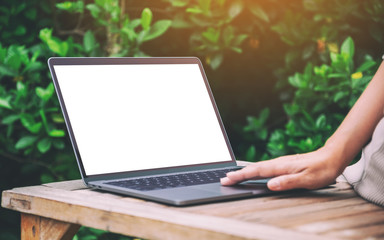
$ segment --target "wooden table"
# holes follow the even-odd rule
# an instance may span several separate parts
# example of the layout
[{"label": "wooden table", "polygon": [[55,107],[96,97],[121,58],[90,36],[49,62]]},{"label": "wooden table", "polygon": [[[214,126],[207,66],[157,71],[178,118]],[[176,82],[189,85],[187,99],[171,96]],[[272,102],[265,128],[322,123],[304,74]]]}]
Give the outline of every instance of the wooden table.
[{"label": "wooden table", "polygon": [[187,207],[171,207],[152,202],[87,189],[80,180],[75,180],[13,189],[2,192],[2,206],[11,209],[21,212],[22,239],[71,239],[81,225],[106,230],[117,233],[149,239],[221,239],[312,239],[384,239],[384,209],[357,197],[353,190],[345,183],[338,183],[331,188],[308,192],[292,193],[280,195]]}]

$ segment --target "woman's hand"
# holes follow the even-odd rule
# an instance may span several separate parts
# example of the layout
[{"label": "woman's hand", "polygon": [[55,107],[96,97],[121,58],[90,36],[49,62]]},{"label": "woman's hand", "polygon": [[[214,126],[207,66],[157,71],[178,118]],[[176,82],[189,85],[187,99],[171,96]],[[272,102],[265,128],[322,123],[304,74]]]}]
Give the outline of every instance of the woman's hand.
[{"label": "woman's hand", "polygon": [[291,155],[277,158],[272,160],[255,163],[235,172],[228,172],[227,177],[221,178],[221,184],[226,186],[235,184],[244,181],[265,178],[272,178],[268,183],[268,189],[275,191],[279,191],[299,188],[310,189],[315,189],[323,187],[333,183],[337,176],[341,174],[345,167],[344,165],[339,166],[341,161],[336,160],[337,155],[323,148],[316,151],[304,154]]}]

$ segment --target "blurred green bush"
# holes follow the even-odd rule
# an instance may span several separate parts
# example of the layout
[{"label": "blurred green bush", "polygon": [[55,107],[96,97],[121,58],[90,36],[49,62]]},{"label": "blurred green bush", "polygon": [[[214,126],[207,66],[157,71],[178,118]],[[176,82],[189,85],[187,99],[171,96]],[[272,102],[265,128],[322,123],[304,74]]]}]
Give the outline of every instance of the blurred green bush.
[{"label": "blurred green bush", "polygon": [[[17,0],[1,3],[0,11],[0,190],[52,181],[76,179],[79,175],[46,63],[50,56],[199,56],[203,62],[237,157],[251,161],[257,161],[292,153],[311,151],[321,146],[338,125],[371,78],[384,52],[384,3],[380,0],[293,0],[289,1],[269,0],[108,0],[84,1]],[[18,239],[19,231],[16,227],[19,221],[15,213],[0,209],[0,239]],[[108,239],[108,233],[82,228],[76,239]]]}]

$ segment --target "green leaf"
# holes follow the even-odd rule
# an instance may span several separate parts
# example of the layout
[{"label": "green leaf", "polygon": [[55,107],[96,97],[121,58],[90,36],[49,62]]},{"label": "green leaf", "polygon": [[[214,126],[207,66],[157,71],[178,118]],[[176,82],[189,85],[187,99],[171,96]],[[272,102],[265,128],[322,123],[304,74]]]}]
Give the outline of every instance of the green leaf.
[{"label": "green leaf", "polygon": [[[251,13],[257,17],[265,22],[269,23],[270,21],[268,14],[259,6],[258,5],[254,5],[250,7],[250,9]],[[279,31],[277,28],[275,31]]]},{"label": "green leaf", "polygon": [[256,150],[254,146],[252,144],[251,148],[250,146],[248,150],[247,150],[245,158],[247,158],[244,160],[249,161],[254,161],[256,156]]},{"label": "green leaf", "polygon": [[23,63],[26,64],[29,62],[28,52],[25,48],[25,46],[11,45],[8,49],[7,56],[4,61],[4,64],[6,64],[8,68],[9,68],[17,72],[21,70],[20,69]]},{"label": "green leaf", "polygon": [[24,113],[20,115],[20,119],[23,126],[30,131],[30,132],[35,134],[39,132],[42,127],[42,123],[40,122],[36,122],[33,117],[32,115]]},{"label": "green leaf", "polygon": [[237,36],[236,36],[232,42],[232,45],[235,46],[240,46],[247,37],[248,39],[248,35],[246,34],[241,34]]},{"label": "green leaf", "polygon": [[210,66],[211,66],[213,70],[215,70],[220,66],[223,61],[223,55],[221,54],[217,54],[213,56],[210,62]]},{"label": "green leaf", "polygon": [[7,54],[7,49],[2,47],[1,42],[0,44],[0,62],[4,62],[5,59]]},{"label": "green leaf", "polygon": [[13,32],[16,36],[20,36],[25,35],[27,31],[25,27],[21,25],[17,26],[13,31]]},{"label": "green leaf", "polygon": [[76,12],[78,13],[82,13],[84,10],[84,3],[83,1],[79,1],[75,2],[65,1],[67,2],[57,3],[56,6],[57,8],[63,10],[65,10],[72,13]]},{"label": "green leaf", "polygon": [[289,77],[288,80],[289,83],[293,86],[299,88],[303,86],[303,82],[301,74],[297,73],[293,74],[295,75]]},{"label": "green leaf", "polygon": [[151,26],[148,32],[146,32],[145,36],[144,36],[142,41],[148,41],[156,38],[160,36],[166,32],[170,26],[171,26],[172,22],[171,20],[159,20],[161,21],[157,21],[153,26]]},{"label": "green leaf", "polygon": [[107,233],[107,231],[97,229],[91,228],[89,228],[90,232],[91,232],[97,235],[101,235]]},{"label": "green leaf", "polygon": [[13,70],[8,67],[9,66],[4,66],[0,65],[0,77],[1,75],[4,76],[9,76],[13,77],[17,76],[17,75],[16,71]]},{"label": "green leaf", "polygon": [[138,36],[136,32],[135,33],[134,29],[127,27],[123,27],[121,31],[123,32],[121,33],[125,33],[129,40],[129,41],[133,42]]},{"label": "green leaf", "polygon": [[153,15],[151,10],[149,8],[145,8],[142,12],[141,19],[141,24],[144,30],[148,30],[150,27],[152,20]]},{"label": "green leaf", "polygon": [[213,0],[199,0],[199,5],[200,9],[204,12],[202,13],[208,14],[210,10],[211,2]]},{"label": "green leaf", "polygon": [[316,123],[316,125],[317,129],[321,129],[320,130],[325,128],[326,124],[326,116],[323,114],[322,114],[317,118]]},{"label": "green leaf", "polygon": [[65,135],[65,131],[57,129],[53,129],[55,130],[51,130],[48,134],[50,135],[48,136],[55,137],[64,137]]},{"label": "green leaf", "polygon": [[296,114],[300,111],[300,106],[298,104],[292,103],[290,104],[284,104],[283,106],[284,110],[288,116],[292,116]]},{"label": "green leaf", "polygon": [[260,119],[261,124],[264,124],[267,120],[270,114],[270,112],[269,108],[264,108],[261,112],[259,116],[259,121]]},{"label": "green leaf", "polygon": [[28,125],[30,126],[26,127],[31,133],[38,133],[42,127],[42,123],[40,122],[34,124],[32,125]]},{"label": "green leaf", "polygon": [[46,183],[53,182],[56,180],[50,175],[46,174],[42,174],[40,177],[40,181],[43,183]]},{"label": "green leaf", "polygon": [[46,89],[44,89],[40,87],[36,87],[35,90],[36,93],[38,97],[42,99],[42,100],[46,102],[47,101],[53,96],[54,91],[54,87],[52,83],[50,83]]},{"label": "green leaf", "polygon": [[192,8],[187,8],[186,11],[187,13],[191,13],[198,14],[203,13],[203,12],[200,8],[196,7]]},{"label": "green leaf", "polygon": [[11,107],[9,100],[10,99],[0,98],[0,107],[2,107],[8,109],[12,109],[12,105]]},{"label": "green leaf", "polygon": [[344,79],[348,77],[347,73],[330,73],[332,74],[328,74],[328,78],[344,78]]},{"label": "green leaf", "polygon": [[65,122],[63,117],[62,114],[58,113],[53,113],[51,117],[52,117],[52,121],[56,123],[63,123]]},{"label": "green leaf", "polygon": [[340,91],[341,92],[337,92],[334,97],[333,100],[334,102],[338,102],[342,99],[348,96],[349,94],[348,92]]},{"label": "green leaf", "polygon": [[39,35],[40,39],[44,41],[48,41],[52,36],[52,29],[47,28],[43,28],[45,29],[40,30]]},{"label": "green leaf", "polygon": [[232,17],[232,19],[236,17],[241,13],[243,9],[243,5],[241,1],[236,1],[238,2],[234,2],[230,7],[228,11],[228,14],[231,19]]},{"label": "green leaf", "polygon": [[141,19],[135,19],[133,20],[128,23],[128,27],[132,29],[134,29],[140,25],[141,23]]},{"label": "green leaf", "polygon": [[91,30],[88,30],[85,34],[83,40],[84,50],[87,52],[91,52],[94,48],[95,50],[96,44],[96,40]]},{"label": "green leaf", "polygon": [[188,1],[184,0],[172,0],[171,3],[173,7],[185,7],[188,3]]},{"label": "green leaf", "polygon": [[235,36],[234,34],[234,30],[232,26],[229,26],[225,28],[223,32],[223,37],[225,46],[230,46],[232,41],[233,40]]},{"label": "green leaf", "polygon": [[37,141],[38,137],[36,136],[25,136],[18,140],[16,144],[15,143],[15,148],[19,150],[20,149],[24,149],[32,145]]},{"label": "green leaf", "polygon": [[302,54],[302,59],[305,60],[309,59],[315,52],[315,48],[314,45],[311,44],[307,46],[303,49]]},{"label": "green leaf", "polygon": [[28,90],[24,83],[23,83],[19,81],[18,83],[17,81],[16,87],[18,96],[21,96],[26,97],[28,95],[28,91],[26,90]]},{"label": "green leaf", "polygon": [[52,36],[52,29],[45,28],[41,30],[40,31],[39,36],[41,40],[46,43],[49,49],[53,52],[63,57],[67,55],[69,49],[69,45],[68,42],[64,42],[57,38],[53,37]]},{"label": "green leaf", "polygon": [[1,123],[4,124],[11,124],[17,120],[20,119],[19,115],[10,115],[2,119]]},{"label": "green leaf", "polygon": [[46,115],[45,112],[45,111],[42,107],[39,112],[45,129],[48,134],[49,134],[50,131],[49,128]]},{"label": "green leaf", "polygon": [[242,53],[242,49],[238,47],[231,47],[231,50],[237,53],[241,54]]},{"label": "green leaf", "polygon": [[100,7],[95,4],[87,4],[86,7],[86,9],[88,9],[93,17],[96,19],[99,18],[99,15],[101,11]]},{"label": "green leaf", "polygon": [[56,7],[59,9],[63,10],[67,10],[71,9],[72,5],[73,7],[73,2],[71,2],[65,1],[67,2],[57,3],[56,2]]},{"label": "green leaf", "polygon": [[354,56],[354,52],[355,48],[354,46],[354,42],[351,37],[349,37],[342,43],[341,50],[341,54],[345,54],[351,58]]},{"label": "green leaf", "polygon": [[358,68],[357,68],[356,72],[363,72],[371,69],[372,67],[376,66],[376,62],[372,60],[369,60],[365,62]]},{"label": "green leaf", "polygon": [[215,30],[217,29],[211,27],[207,29],[208,30],[204,32],[203,31],[202,36],[208,40],[213,43],[218,43],[218,42],[220,35],[220,30]]},{"label": "green leaf", "polygon": [[52,140],[49,138],[44,138],[38,142],[37,146],[38,150],[42,153],[46,153],[51,147],[52,145]]},{"label": "green leaf", "polygon": [[31,20],[35,20],[37,15],[37,9],[35,8],[31,8],[29,9],[25,12],[25,16],[29,19]]},{"label": "green leaf", "polygon": [[53,146],[57,149],[61,150],[65,148],[65,144],[62,140],[58,139],[54,139],[53,144]]}]

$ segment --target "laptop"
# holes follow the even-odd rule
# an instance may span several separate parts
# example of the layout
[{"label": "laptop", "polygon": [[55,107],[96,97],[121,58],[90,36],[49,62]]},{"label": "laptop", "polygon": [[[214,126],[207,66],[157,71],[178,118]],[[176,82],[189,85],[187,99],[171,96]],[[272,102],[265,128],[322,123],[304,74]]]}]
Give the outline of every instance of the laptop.
[{"label": "laptop", "polygon": [[149,58],[68,58],[52,57],[48,62],[54,84],[83,181],[88,187],[172,205],[181,206],[270,194],[265,184],[241,184],[234,186],[221,186],[219,179],[229,171],[239,169],[233,152],[200,60],[193,57]]}]

